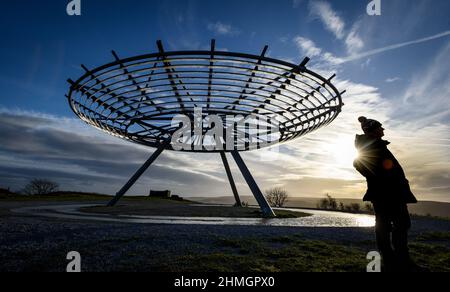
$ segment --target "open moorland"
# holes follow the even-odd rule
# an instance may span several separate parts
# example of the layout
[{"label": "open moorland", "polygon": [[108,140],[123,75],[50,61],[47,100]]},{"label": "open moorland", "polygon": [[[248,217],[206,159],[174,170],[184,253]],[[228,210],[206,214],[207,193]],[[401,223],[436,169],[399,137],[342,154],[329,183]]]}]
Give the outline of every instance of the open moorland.
[{"label": "open moorland", "polygon": [[[366,254],[376,249],[373,226],[366,228],[251,226],[176,224],[151,224],[108,222],[42,216],[14,212],[17,208],[52,205],[89,204],[105,205],[110,197],[67,193],[54,196],[28,197],[1,197],[0,205],[0,271],[65,271],[67,263],[66,256],[69,251],[78,251],[82,256],[82,271],[114,271],[233,272],[336,271],[349,272],[364,272],[367,264]],[[176,201],[127,197],[116,208],[92,207],[80,211],[118,216],[125,214],[133,215],[196,216],[235,216],[252,218],[260,215],[252,208],[214,207],[197,205],[190,201]],[[412,256],[416,262],[432,271],[450,271],[450,220],[422,217],[414,217],[410,236]],[[305,216],[305,213],[286,212],[281,216],[294,217]]]}]

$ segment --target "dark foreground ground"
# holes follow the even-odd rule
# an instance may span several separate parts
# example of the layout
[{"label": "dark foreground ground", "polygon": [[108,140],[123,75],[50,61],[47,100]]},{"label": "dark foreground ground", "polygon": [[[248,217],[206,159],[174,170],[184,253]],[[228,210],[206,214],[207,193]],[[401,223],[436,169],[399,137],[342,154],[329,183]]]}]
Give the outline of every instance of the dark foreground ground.
[{"label": "dark foreground ground", "polygon": [[[78,251],[82,258],[82,271],[124,271],[223,272],[346,271],[364,272],[367,264],[366,256],[369,251],[375,250],[373,228],[319,228],[240,226],[176,225],[163,225],[95,222],[59,219],[13,214],[9,210],[17,207],[69,203],[71,202],[27,201],[16,202],[0,200],[0,271],[65,271],[67,263],[66,256],[69,251]],[[416,262],[434,271],[450,272],[450,221],[425,218],[414,218],[410,236],[412,255]]]}]

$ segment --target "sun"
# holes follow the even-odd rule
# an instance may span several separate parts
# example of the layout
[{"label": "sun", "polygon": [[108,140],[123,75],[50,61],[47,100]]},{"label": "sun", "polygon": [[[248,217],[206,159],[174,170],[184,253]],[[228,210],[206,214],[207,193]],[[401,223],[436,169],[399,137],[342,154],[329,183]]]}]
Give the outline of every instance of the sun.
[{"label": "sun", "polygon": [[332,153],[336,164],[343,167],[347,167],[353,164],[353,162],[358,156],[358,152],[354,146],[354,141],[351,137],[343,136],[344,137],[339,137],[336,141],[332,146]]}]

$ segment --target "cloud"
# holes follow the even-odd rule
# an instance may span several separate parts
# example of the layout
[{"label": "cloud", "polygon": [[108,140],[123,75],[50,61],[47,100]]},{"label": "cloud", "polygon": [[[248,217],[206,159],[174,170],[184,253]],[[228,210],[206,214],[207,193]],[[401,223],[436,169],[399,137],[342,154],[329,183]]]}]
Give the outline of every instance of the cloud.
[{"label": "cloud", "polygon": [[[385,99],[375,86],[334,78],[336,88],[348,90],[344,97],[345,107],[337,119],[330,125],[300,139],[281,145],[278,160],[269,162],[260,160],[260,150],[241,154],[262,190],[276,185],[284,187],[294,196],[306,196],[321,197],[327,192],[337,197],[361,198],[365,190],[365,180],[352,168],[352,157],[354,134],[361,132],[357,119],[360,114],[382,121],[386,126],[387,139],[391,140],[391,149],[403,165],[414,191],[420,199],[450,201],[447,191],[450,187],[448,172],[450,168],[450,127],[441,120],[428,121],[419,118],[431,113],[439,113],[438,108],[445,112],[445,95],[433,95],[431,100],[421,98],[426,91],[446,93],[449,78],[447,69],[450,44],[443,48],[423,74],[430,76],[419,82],[412,82],[404,97]],[[55,179],[64,189],[88,191],[111,194],[119,189],[150,154],[151,149],[111,137],[88,126],[77,120],[31,112],[0,109],[0,179],[2,186],[18,189],[31,178],[40,177]],[[165,151],[131,191],[130,194],[146,194],[150,188],[169,189],[184,196],[220,196],[232,194],[219,156],[215,154],[191,154]],[[236,166],[230,157],[232,171],[241,195],[251,195],[249,189]],[[299,49],[312,52],[321,49],[307,39],[297,38]],[[418,108],[417,119],[411,119],[408,115],[413,108]],[[429,110],[422,103],[442,101]],[[420,81],[419,73],[415,78]]]},{"label": "cloud", "polygon": [[321,49],[317,47],[313,41],[309,39],[302,37],[298,36],[294,38],[295,45],[297,46],[298,50],[299,49],[305,54],[310,57],[315,57],[321,55],[322,51]]},{"label": "cloud", "polygon": [[398,114],[404,117],[408,117],[413,120],[418,124],[427,125],[439,122],[449,123],[450,119],[449,97],[450,93],[450,40],[429,63],[429,65],[413,75],[412,79],[398,104],[400,109]]},{"label": "cloud", "polygon": [[[88,191],[102,193],[115,193],[131,176],[149,156],[153,149],[127,142],[109,135],[83,124],[80,120],[59,117],[31,112],[0,109],[0,135],[3,139],[0,148],[0,177],[1,187],[11,187],[16,190],[20,190],[29,180],[36,177],[47,178],[57,181],[63,189]],[[205,155],[194,158],[190,154],[165,152],[148,171],[152,175],[144,175],[129,193],[146,194],[151,186],[155,188],[170,189],[181,194],[195,195],[197,191],[207,191],[216,190],[219,194],[219,187],[226,187],[226,177],[222,172],[219,156],[214,159]]]},{"label": "cloud", "polygon": [[362,49],[363,49],[365,45],[364,42],[359,35],[358,31],[361,24],[361,22],[357,21],[359,22],[355,22],[347,36],[345,42],[348,54],[354,54],[358,52]]},{"label": "cloud", "polygon": [[[393,50],[399,49],[404,47],[422,43],[430,41],[449,36],[450,35],[450,31],[446,31],[431,36],[397,44],[390,45],[382,48],[375,49],[360,53],[353,54],[343,57],[339,57],[330,52],[326,52],[321,48],[316,46],[313,40],[304,37],[298,36],[294,38],[294,43],[303,53],[318,57],[322,63],[319,67],[325,67],[331,69],[336,66],[342,65],[349,62],[354,61]],[[349,50],[355,50],[364,44],[356,45],[360,41],[353,39],[350,43],[354,42],[353,49]]]},{"label": "cloud", "polygon": [[300,36],[296,36],[293,40],[296,46],[302,54],[304,54],[310,57],[317,57],[318,63],[316,68],[328,68],[331,66],[335,66],[341,64],[342,60],[329,52],[324,51],[315,44],[315,42],[310,39]]},{"label": "cloud", "polygon": [[450,187],[448,172],[450,168],[450,139],[447,135],[450,131],[450,126],[439,123],[425,125],[407,117],[400,117],[396,99],[385,99],[376,87],[347,80],[334,79],[334,83],[338,89],[347,89],[344,99],[345,105],[341,114],[332,124],[297,140],[289,142],[280,146],[280,153],[275,163],[259,163],[257,152],[245,154],[250,168],[254,170],[254,174],[264,189],[273,185],[286,187],[292,195],[320,197],[328,192],[337,197],[346,197],[361,198],[366,188],[365,180],[353,169],[351,152],[354,148],[353,142],[356,133],[361,133],[360,125],[357,120],[358,116],[363,115],[382,121],[386,128],[386,138],[392,142],[390,148],[403,166],[411,183],[414,192],[420,200],[433,200],[450,201],[449,194],[444,192]]},{"label": "cloud", "polygon": [[352,61],[383,53],[389,51],[394,50],[405,47],[430,41],[433,40],[445,37],[450,35],[450,31],[445,31],[434,35],[422,38],[411,41],[395,44],[380,48],[371,50],[361,53],[350,55],[341,59],[341,64]]},{"label": "cloud", "polygon": [[342,18],[338,14],[338,13],[333,10],[331,6],[328,2],[316,0],[314,1],[309,0],[309,9],[311,16],[319,18],[324,25],[327,30],[334,34],[337,39],[343,39],[345,36],[345,23]]},{"label": "cloud", "polygon": [[402,79],[398,77],[394,77],[392,78],[387,78],[385,81],[385,82],[390,83],[392,83],[402,80]]},{"label": "cloud", "polygon": [[[403,95],[383,97],[376,87],[344,80],[334,79],[335,87],[348,90],[344,97],[345,106],[342,113],[333,124],[296,142],[292,142],[286,145],[292,155],[284,160],[282,165],[290,169],[285,176],[281,175],[277,183],[284,183],[294,189],[295,179],[300,180],[305,178],[350,180],[349,187],[342,188],[337,186],[347,184],[335,182],[336,189],[333,193],[339,195],[346,194],[356,196],[362,193],[365,187],[365,180],[359,180],[350,163],[345,166],[336,164],[336,156],[331,149],[339,149],[344,153],[352,144],[355,132],[360,131],[357,116],[364,115],[383,121],[387,129],[385,137],[393,142],[390,147],[404,167],[413,189],[420,199],[450,201],[448,191],[450,184],[448,173],[450,166],[450,123],[450,109],[447,105],[450,94],[450,41],[428,64],[414,75]],[[448,31],[417,39],[361,52],[367,45],[361,37],[362,20],[356,21],[346,35],[344,20],[337,15],[340,30],[330,28],[332,24],[323,23],[346,46],[347,56],[338,56],[317,45],[313,40],[299,35],[292,40],[301,53],[315,57],[315,70],[327,75],[332,70],[343,70],[345,63],[365,59],[362,68],[371,61],[370,57],[382,53],[450,36]],[[296,159],[305,162],[305,167],[299,166],[289,167]],[[331,6],[323,1],[318,1],[325,11],[331,12]],[[404,79],[395,76],[384,81],[390,83],[397,82]],[[325,189],[318,185],[316,195]],[[338,31],[347,36],[340,39]]]},{"label": "cloud", "polygon": [[449,171],[450,167],[450,139],[447,137],[450,130],[449,124],[437,123],[426,125],[413,120],[410,122],[402,122],[397,124],[389,132],[389,137],[393,143],[391,149],[395,154],[402,158],[402,164],[409,179],[414,192],[420,200],[435,200],[450,201],[449,193],[450,181]]},{"label": "cloud", "polygon": [[365,62],[361,63],[361,68],[363,69],[369,67],[372,61],[371,57],[370,59],[369,57]]},{"label": "cloud", "polygon": [[327,30],[334,34],[337,39],[343,41],[345,45],[348,54],[354,54],[360,51],[365,45],[362,39],[359,34],[359,30],[362,24],[361,20],[355,22],[351,27],[350,31],[346,32],[346,24],[343,18],[339,16],[338,12],[334,11],[332,7],[328,2],[324,1],[319,1],[309,0],[309,11],[311,16],[319,18]]},{"label": "cloud", "polygon": [[[349,31],[346,30],[346,24],[343,18],[339,16],[338,12],[334,11],[330,3],[320,0],[310,0],[308,6],[310,15],[319,19],[327,30],[334,34],[337,39],[343,41],[347,52],[347,57],[337,57],[330,52],[324,52],[325,55],[323,59],[333,65],[338,65],[368,57],[404,47],[422,43],[441,38],[446,37],[450,35],[450,31],[444,31],[440,33],[411,41],[395,44],[380,48],[361,52],[361,51],[366,45],[360,33],[360,29],[364,27],[368,21],[367,16],[360,17],[360,19],[354,22],[354,23]],[[294,1],[294,6],[300,5],[302,1]],[[315,46],[314,52],[324,51]]]},{"label": "cloud", "polygon": [[221,23],[223,22],[217,21],[219,22],[212,23],[208,23],[207,28],[208,30],[213,32],[215,34],[221,36],[235,36],[239,34],[240,34],[240,30],[237,29],[237,28],[230,26],[232,25]]}]

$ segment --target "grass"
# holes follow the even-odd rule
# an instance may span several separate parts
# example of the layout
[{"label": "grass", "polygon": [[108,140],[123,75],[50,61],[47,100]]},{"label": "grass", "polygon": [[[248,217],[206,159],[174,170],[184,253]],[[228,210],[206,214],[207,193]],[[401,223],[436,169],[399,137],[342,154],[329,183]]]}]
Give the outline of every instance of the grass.
[{"label": "grass", "polygon": [[[331,272],[364,272],[367,264],[366,256],[369,251],[375,250],[375,240],[370,238],[350,245],[346,242],[336,242],[329,240],[316,240],[306,239],[300,232],[281,236],[255,236],[244,234],[240,236],[227,237],[214,235],[212,239],[204,242],[182,244],[180,251],[175,254],[167,254],[155,253],[147,244],[152,238],[139,235],[122,236],[89,242],[80,252],[88,257],[92,256],[91,264],[92,270],[112,269],[126,271],[211,272]],[[177,215],[195,214],[222,216],[226,213],[234,215],[243,211],[249,216],[260,216],[258,209],[250,208],[216,207],[195,207],[189,206],[192,202],[183,202],[141,197],[126,197],[117,208],[98,207],[108,212],[115,210],[120,213],[128,209],[146,213],[150,210],[160,210],[164,213],[169,209]],[[439,232],[428,232],[420,234],[411,240],[410,247],[412,258],[419,264],[434,272],[450,272],[450,232],[443,231]],[[67,194],[58,196],[20,197],[12,200],[51,201],[81,201],[107,200],[111,197],[95,194]],[[53,259],[50,255],[44,263],[37,258],[28,262],[29,270],[45,270],[60,263],[60,256]],[[15,254],[7,254],[12,258],[33,259],[37,256],[27,246],[27,250],[20,250]],[[105,261],[109,261],[110,254],[121,250],[125,251],[116,256],[113,262],[102,265],[99,259],[104,255]],[[276,211],[281,218],[288,216],[302,216],[283,211]],[[58,255],[66,253],[70,245],[60,250]],[[49,255],[57,251],[52,249],[48,251]],[[95,207],[92,212],[100,212]],[[37,244],[40,253],[42,248]]]},{"label": "grass", "polygon": [[421,241],[421,242],[425,241],[440,242],[448,242],[446,243],[450,244],[450,232],[429,232],[419,235],[416,239],[417,241]]},{"label": "grass", "polygon": [[419,243],[411,243],[410,246],[410,252],[412,257],[419,265],[427,267],[430,271],[439,272],[450,272],[450,247],[441,244]]},{"label": "grass", "polygon": [[157,268],[162,271],[213,272],[307,272],[326,272],[333,271],[340,272],[349,271],[362,272],[367,264],[365,258],[366,252],[360,249],[347,247],[336,243],[301,239],[295,235],[287,237],[274,237],[262,240],[258,238],[233,239],[225,238],[219,238],[214,242],[216,250],[208,254],[202,254],[194,253],[181,256],[168,261]]},{"label": "grass", "polygon": [[70,201],[72,200],[81,201],[104,200],[111,199],[111,196],[99,194],[71,193],[62,193],[46,195],[21,195],[17,194],[9,195],[0,195],[0,200],[9,201]]},{"label": "grass", "polygon": [[[207,232],[199,234],[203,239],[176,243],[172,246],[157,248],[149,243],[160,238],[162,234],[129,233],[119,235],[113,232],[106,236],[84,238],[77,242],[77,235],[69,235],[76,243],[76,250],[83,255],[85,271],[124,271],[209,272],[365,272],[367,263],[366,254],[375,249],[375,240],[371,236],[364,240],[352,242],[310,239],[303,231],[295,232],[278,236],[267,234],[262,235],[240,234],[225,236],[218,232],[211,233]],[[22,261],[21,270],[40,271],[63,269],[65,254],[74,248],[74,244],[62,237],[53,239],[51,245],[41,245],[40,240],[23,246],[19,249],[12,247],[2,254],[4,262],[10,264],[18,260]],[[434,272],[450,272],[450,232],[427,232],[415,237],[410,244],[412,258],[419,264]],[[7,269],[8,264],[4,264],[0,269]]]},{"label": "grass", "polygon": [[[239,218],[261,218],[263,215],[258,208],[245,207],[239,208],[228,206],[201,206],[201,204],[186,199],[181,201],[159,198],[153,198],[142,196],[124,196],[116,207],[110,207],[102,206],[83,208],[82,211],[89,213],[94,213],[116,215],[134,215],[157,216],[178,216],[201,217],[216,217]],[[105,202],[109,201],[112,197],[107,195],[99,194],[64,192],[60,192],[50,195],[36,195],[32,196],[20,195],[0,195],[0,202],[5,201],[24,202],[28,201],[33,202],[56,202],[73,201],[86,203],[90,202],[97,203],[100,201]],[[278,219],[295,218],[310,216],[304,213],[282,210],[277,210],[276,213]],[[199,204],[199,206],[190,206],[193,204]]]},{"label": "grass", "polygon": [[437,220],[446,221],[450,221],[450,217],[435,216],[429,215],[431,214],[425,215],[423,215],[411,214],[411,219],[426,219]]},{"label": "grass", "polygon": [[[351,246],[329,241],[310,240],[304,239],[299,235],[263,238],[231,238],[219,237],[214,242],[215,249],[209,253],[190,253],[169,259],[153,268],[160,271],[177,272],[181,271],[186,272],[365,272],[368,262],[366,258],[367,253],[373,249],[375,242],[356,244]],[[443,245],[425,242],[412,242],[410,246],[412,258],[420,265],[426,267],[433,272],[450,272],[450,248]],[[439,240],[443,240],[449,235],[445,235]],[[437,235],[432,235],[434,241]]]},{"label": "grass", "polygon": [[[144,201],[124,202],[120,205],[113,207],[107,207],[101,206],[82,208],[82,211],[89,213],[116,215],[133,215],[156,216],[174,216],[197,217],[214,217],[237,218],[261,218],[262,214],[260,210],[256,208],[224,206],[205,206],[199,205],[191,206],[192,202],[178,201],[173,201],[165,199],[147,199]],[[310,215],[303,213],[283,210],[281,211],[276,211],[277,218],[283,219],[286,218],[296,218]]]}]

